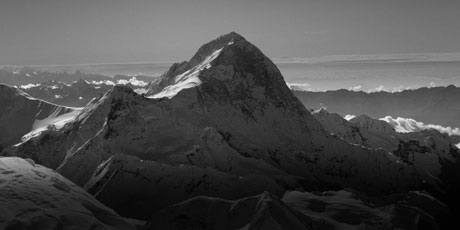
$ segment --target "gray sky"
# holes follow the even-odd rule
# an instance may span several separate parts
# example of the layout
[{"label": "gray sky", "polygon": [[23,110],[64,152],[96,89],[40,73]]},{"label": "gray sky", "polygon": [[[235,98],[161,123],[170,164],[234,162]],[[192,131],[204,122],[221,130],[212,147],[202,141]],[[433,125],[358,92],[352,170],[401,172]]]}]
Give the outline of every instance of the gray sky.
[{"label": "gray sky", "polygon": [[220,35],[233,31],[240,33],[270,57],[315,57],[329,55],[408,53],[443,52],[460,52],[460,0],[454,0],[224,0],[43,0],[0,0],[0,65],[38,65],[129,62],[175,61],[188,60],[200,45]]}]

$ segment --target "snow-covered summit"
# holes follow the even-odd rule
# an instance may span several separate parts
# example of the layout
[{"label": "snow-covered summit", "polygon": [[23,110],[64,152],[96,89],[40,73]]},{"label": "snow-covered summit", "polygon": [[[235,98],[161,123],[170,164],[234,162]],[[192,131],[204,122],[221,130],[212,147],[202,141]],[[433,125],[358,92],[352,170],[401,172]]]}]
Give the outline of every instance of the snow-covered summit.
[{"label": "snow-covered summit", "polygon": [[147,95],[153,98],[167,97],[171,98],[183,89],[190,88],[201,84],[201,80],[198,76],[200,72],[210,67],[212,62],[222,51],[226,47],[233,44],[236,41],[246,41],[242,36],[232,31],[231,33],[221,36],[216,39],[201,46],[192,58],[188,61],[173,64],[170,69],[157,80],[155,80],[155,84],[151,85]]},{"label": "snow-covered summit", "polygon": [[215,39],[201,46],[197,51],[193,57],[189,60],[190,65],[195,65],[201,62],[206,59],[206,58],[217,50],[232,44],[244,41],[247,41],[244,37],[239,34],[235,32],[230,32],[230,33],[223,35],[222,35]]},{"label": "snow-covered summit", "polygon": [[215,100],[238,100],[243,98],[252,97],[262,100],[266,99],[278,105],[289,105],[293,108],[299,107],[300,103],[292,94],[286,84],[280,72],[274,63],[268,58],[256,47],[238,34],[233,32],[222,36],[202,46],[188,62],[176,63],[164,74],[156,84],[152,85],[147,95],[153,98],[167,97],[170,98],[178,94],[181,90],[195,87],[208,98],[212,98]]}]

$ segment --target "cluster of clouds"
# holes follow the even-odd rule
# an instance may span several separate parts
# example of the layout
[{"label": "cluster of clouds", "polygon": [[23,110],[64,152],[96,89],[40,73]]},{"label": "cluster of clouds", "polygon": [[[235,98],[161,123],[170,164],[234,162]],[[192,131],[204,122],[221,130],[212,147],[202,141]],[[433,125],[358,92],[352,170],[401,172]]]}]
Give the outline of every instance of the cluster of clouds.
[{"label": "cluster of clouds", "polygon": [[347,90],[354,91],[362,91],[362,87],[363,89],[362,85],[359,85],[351,87]]},{"label": "cluster of clouds", "polygon": [[343,118],[346,119],[348,121],[350,121],[352,119],[356,117],[357,116],[353,115],[348,114]]},{"label": "cluster of clouds", "polygon": [[[381,92],[391,92],[389,93],[401,92],[405,90],[414,90],[423,87],[432,88],[437,86],[438,85],[434,82],[430,82],[429,84],[424,86],[422,85],[418,85],[418,84],[410,86],[401,85],[396,87],[390,88],[388,88],[382,85],[380,85],[377,87],[365,90],[367,89],[362,85],[358,85],[349,87],[348,89],[349,91],[362,92],[370,93]],[[318,92],[318,90],[313,88],[310,84],[306,83],[294,83],[286,82],[287,86],[292,90],[301,91],[313,91]]]},{"label": "cluster of clouds", "polygon": [[20,85],[19,88],[24,89],[28,89],[40,86],[42,84],[27,84],[25,85]]},{"label": "cluster of clouds", "polygon": [[313,91],[313,89],[312,89],[310,84],[306,83],[286,83],[288,87],[292,90],[303,91]]},{"label": "cluster of clouds", "polygon": [[447,134],[450,136],[454,135],[456,136],[460,136],[460,128],[444,127],[439,125],[427,124],[422,123],[424,122],[419,122],[413,119],[409,118],[402,118],[400,117],[394,118],[390,116],[386,116],[386,117],[379,119],[385,121],[394,127],[397,132],[401,132],[405,133],[410,132],[414,132],[429,129],[433,129],[437,130],[442,133]]},{"label": "cluster of clouds", "polygon": [[[353,86],[348,88],[348,90],[353,91],[361,91],[369,93],[380,92],[391,92],[391,93],[404,91],[405,90],[411,90],[416,89],[422,87],[419,85],[407,86],[401,85],[397,87],[389,88],[387,88],[382,85],[378,86],[378,87],[367,90],[363,90],[363,86],[361,85],[356,85],[358,86]],[[432,82],[429,82],[431,83],[427,86],[425,87],[431,88],[436,87],[436,83]]]},{"label": "cluster of clouds", "polygon": [[123,79],[116,81],[108,80],[96,81],[92,81],[91,84],[98,85],[102,84],[109,85],[114,85],[118,84],[125,85],[130,84],[134,86],[143,87],[147,86],[148,84],[148,82],[146,82],[139,80],[138,81],[136,77],[133,77],[128,80]]}]

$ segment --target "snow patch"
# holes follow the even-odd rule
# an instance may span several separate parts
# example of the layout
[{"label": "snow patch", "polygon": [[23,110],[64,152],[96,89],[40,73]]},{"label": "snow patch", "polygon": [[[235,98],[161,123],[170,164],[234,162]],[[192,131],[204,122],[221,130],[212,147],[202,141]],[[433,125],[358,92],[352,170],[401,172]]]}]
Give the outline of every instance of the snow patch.
[{"label": "snow patch", "polygon": [[[62,229],[90,229],[97,225],[101,229],[134,229],[112,210],[103,205],[81,188],[76,185],[56,172],[41,165],[35,164],[33,160],[14,157],[2,157],[0,160],[0,188],[1,192],[0,201],[0,213],[1,218],[0,229],[24,229],[28,227],[31,229],[56,229],[58,225]],[[62,226],[62,220],[65,220],[65,227]]]},{"label": "snow patch", "polygon": [[41,134],[43,132],[47,130],[52,128],[55,129],[59,129],[63,128],[66,124],[74,120],[77,115],[81,112],[82,108],[75,109],[72,111],[64,114],[58,115],[60,111],[63,108],[56,108],[50,116],[44,119],[40,120],[35,120],[32,127],[32,131],[26,134],[21,138],[21,142],[14,146],[18,146],[32,138],[37,136]]},{"label": "snow patch", "polygon": [[139,89],[134,89],[134,93],[135,92],[140,95],[147,93],[148,89],[144,88],[137,88]]},{"label": "snow patch", "polygon": [[179,93],[181,90],[194,87],[201,84],[201,81],[198,76],[203,69],[209,69],[211,66],[211,62],[219,55],[223,48],[215,51],[210,55],[202,62],[196,66],[189,70],[175,77],[174,84],[166,87],[160,92],[156,94],[149,97],[150,98],[161,98],[166,97],[170,99]]}]

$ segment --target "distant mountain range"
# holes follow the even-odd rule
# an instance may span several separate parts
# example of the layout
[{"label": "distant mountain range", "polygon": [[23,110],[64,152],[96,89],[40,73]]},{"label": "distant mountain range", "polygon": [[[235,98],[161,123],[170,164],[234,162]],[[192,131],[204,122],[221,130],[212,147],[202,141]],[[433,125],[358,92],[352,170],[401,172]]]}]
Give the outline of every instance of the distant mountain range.
[{"label": "distant mountain range", "polygon": [[306,107],[314,109],[325,108],[330,111],[340,114],[341,116],[366,114],[372,117],[381,118],[388,116],[397,117],[410,118],[429,124],[434,124],[453,127],[460,127],[460,88],[452,85],[445,87],[421,88],[413,90],[407,90],[392,93],[388,92],[376,92],[370,93],[359,91],[341,90],[321,92],[299,91],[294,91],[294,93],[302,102]]},{"label": "distant mountain range", "polygon": [[69,84],[79,80],[96,81],[109,81],[128,80],[134,77],[139,80],[148,82],[154,79],[153,77],[138,75],[132,76],[120,75],[116,75],[112,77],[107,76],[98,74],[90,74],[78,71],[72,73],[66,72],[54,72],[40,71],[30,67],[22,67],[18,68],[4,68],[0,69],[0,83],[16,86],[32,84],[38,84],[47,82],[52,81],[60,82]]},{"label": "distant mountain range", "polygon": [[[337,113],[342,116],[366,114],[376,118],[383,118],[387,116],[409,118],[428,124],[439,125],[454,128],[460,127],[460,105],[456,102],[460,95],[460,88],[452,85],[444,87],[425,87],[417,89],[405,90],[398,92],[373,92],[355,91],[343,89],[334,91],[316,92],[300,90],[295,87],[292,88],[294,93],[306,107],[313,110],[321,108],[325,108],[329,111]],[[79,72],[71,74],[67,73],[34,72],[27,68],[16,73],[0,70],[0,83],[16,86],[34,97],[60,105],[82,107],[94,98],[106,92],[116,84],[128,85],[132,89],[141,94],[152,90],[151,86],[156,87],[157,83],[162,78],[154,78],[142,76],[133,77],[121,75],[117,75],[113,78],[101,75],[86,74]],[[169,71],[182,68],[175,65]],[[163,80],[159,85],[165,84]]]}]

